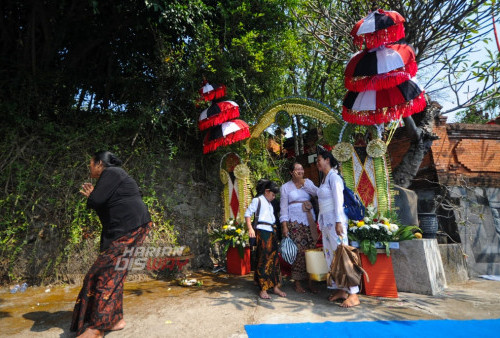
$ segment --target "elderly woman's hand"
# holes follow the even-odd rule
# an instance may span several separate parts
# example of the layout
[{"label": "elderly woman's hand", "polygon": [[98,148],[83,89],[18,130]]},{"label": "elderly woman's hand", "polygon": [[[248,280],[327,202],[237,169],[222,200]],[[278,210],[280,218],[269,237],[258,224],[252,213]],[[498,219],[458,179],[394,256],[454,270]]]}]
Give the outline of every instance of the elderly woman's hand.
[{"label": "elderly woman's hand", "polygon": [[82,184],[82,188],[79,192],[83,195],[88,198],[90,194],[91,194],[94,189],[94,187],[91,183],[85,182],[87,183]]},{"label": "elderly woman's hand", "polygon": [[288,226],[287,222],[283,222],[281,223],[282,227],[281,226],[282,233],[282,237],[288,237],[289,229],[288,231]]}]

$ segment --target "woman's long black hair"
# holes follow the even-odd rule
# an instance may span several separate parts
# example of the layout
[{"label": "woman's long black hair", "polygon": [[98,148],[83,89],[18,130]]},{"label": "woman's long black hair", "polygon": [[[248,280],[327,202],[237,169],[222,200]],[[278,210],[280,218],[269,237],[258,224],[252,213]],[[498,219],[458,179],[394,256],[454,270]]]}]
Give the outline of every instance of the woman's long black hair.
[{"label": "woman's long black hair", "polygon": [[324,160],[328,159],[331,167],[335,169],[336,168],[338,169],[339,164],[332,154],[332,153],[326,150],[322,150],[317,154],[321,156],[322,156]]},{"label": "woman's long black hair", "polygon": [[108,151],[97,151],[93,156],[94,163],[98,164],[96,163],[102,162],[103,166],[106,167],[119,167],[122,165],[122,161],[114,154]]}]

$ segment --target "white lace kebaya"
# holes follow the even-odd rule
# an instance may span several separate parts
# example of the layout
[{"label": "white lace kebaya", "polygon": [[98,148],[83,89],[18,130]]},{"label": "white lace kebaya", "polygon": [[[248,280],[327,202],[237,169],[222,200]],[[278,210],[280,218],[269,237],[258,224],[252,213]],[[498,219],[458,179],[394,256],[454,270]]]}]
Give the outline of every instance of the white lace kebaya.
[{"label": "white lace kebaya", "polygon": [[[307,217],[307,213],[302,210],[302,203],[295,203],[298,202],[310,201],[311,197],[304,188],[306,186],[310,186],[315,187],[313,182],[309,179],[305,179],[304,187],[298,188],[295,185],[293,181],[288,181],[287,183],[283,184],[280,190],[280,222],[297,222],[305,226],[309,226],[309,222]],[[312,212],[313,219],[315,217],[314,212]]]}]

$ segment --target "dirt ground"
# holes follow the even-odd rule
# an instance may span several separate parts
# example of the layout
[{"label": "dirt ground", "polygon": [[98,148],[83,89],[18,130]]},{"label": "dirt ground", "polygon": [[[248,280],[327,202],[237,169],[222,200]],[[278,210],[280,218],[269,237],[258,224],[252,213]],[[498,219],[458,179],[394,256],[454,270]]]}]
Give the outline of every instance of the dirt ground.
[{"label": "dirt ground", "polygon": [[[345,309],[327,301],[328,292],[324,283],[317,283],[320,293],[297,294],[288,280],[282,288],[288,295],[287,299],[272,295],[272,300],[262,300],[257,297],[257,290],[250,275],[240,276],[200,272],[189,276],[203,282],[202,286],[183,287],[172,281],[160,281],[126,282],[124,297],[124,310],[127,327],[122,331],[106,333],[107,337],[247,337],[244,325],[266,323],[297,323],[304,322],[445,319],[487,319],[500,318],[500,301],[499,282],[484,280],[471,280],[465,283],[451,285],[439,295],[431,296],[408,293],[399,293],[399,298],[395,299],[372,297],[361,295],[361,305],[351,309]],[[74,333],[69,332],[72,310],[80,285],[49,287],[31,287],[24,293],[10,294],[7,286],[0,289],[0,336],[31,337],[75,337]]]}]

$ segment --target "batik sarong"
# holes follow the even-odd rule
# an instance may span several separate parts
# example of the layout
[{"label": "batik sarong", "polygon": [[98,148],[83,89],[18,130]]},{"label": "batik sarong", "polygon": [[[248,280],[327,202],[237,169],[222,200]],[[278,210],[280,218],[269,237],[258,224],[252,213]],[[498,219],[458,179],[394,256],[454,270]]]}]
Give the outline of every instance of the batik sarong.
[{"label": "batik sarong", "polygon": [[288,224],[289,233],[289,237],[293,240],[296,245],[298,249],[296,259],[292,265],[291,272],[291,278],[296,281],[300,281],[308,279],[308,274],[306,270],[305,251],[311,249],[315,247],[315,242],[313,239],[309,226],[305,226],[295,221]]},{"label": "batik sarong", "polygon": [[101,252],[85,277],[82,288],[79,294],[75,305],[70,329],[80,335],[88,328],[103,330],[109,330],[119,321],[123,318],[123,289],[125,278],[128,272],[128,268],[120,269],[116,269],[117,264],[123,256],[126,249],[140,246],[147,235],[151,228],[151,222],[136,229],[128,235],[123,236],[112,242],[110,246],[105,251]]},{"label": "batik sarong", "polygon": [[275,232],[265,231],[256,229],[257,251],[256,256],[257,266],[255,272],[254,278],[262,291],[266,291],[277,286],[280,282],[280,272],[277,240]]}]

